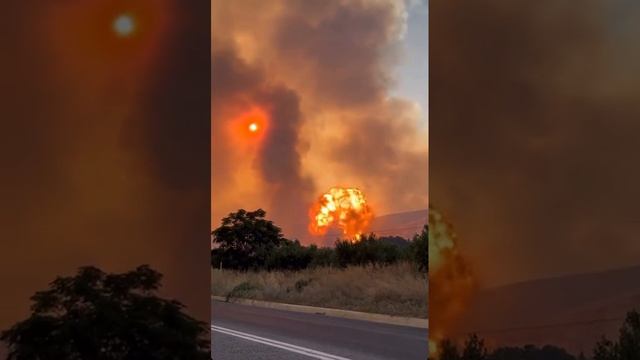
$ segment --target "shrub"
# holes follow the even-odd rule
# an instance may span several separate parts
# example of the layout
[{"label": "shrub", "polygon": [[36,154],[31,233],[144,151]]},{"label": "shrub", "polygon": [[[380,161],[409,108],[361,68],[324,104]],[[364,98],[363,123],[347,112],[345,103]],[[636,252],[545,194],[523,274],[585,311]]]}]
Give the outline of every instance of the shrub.
[{"label": "shrub", "polygon": [[277,247],[273,248],[267,257],[266,264],[266,270],[300,270],[305,269],[309,266],[313,259],[312,250],[301,245],[298,240],[293,241],[285,240]]},{"label": "shrub", "polygon": [[227,303],[230,299],[235,298],[243,298],[247,297],[248,293],[249,293],[255,290],[259,290],[260,289],[256,286],[247,281],[245,281],[235,286],[226,296]]}]

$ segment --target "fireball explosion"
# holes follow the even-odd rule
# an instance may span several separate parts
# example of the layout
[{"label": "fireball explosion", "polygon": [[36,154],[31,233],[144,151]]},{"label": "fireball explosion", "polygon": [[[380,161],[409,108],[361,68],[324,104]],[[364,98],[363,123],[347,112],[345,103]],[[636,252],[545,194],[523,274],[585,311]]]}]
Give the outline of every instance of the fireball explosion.
[{"label": "fireball explosion", "polygon": [[312,234],[317,235],[325,235],[331,226],[336,226],[341,229],[344,235],[350,239],[358,240],[361,236],[368,228],[374,216],[372,210],[368,204],[362,191],[356,188],[350,188],[334,187],[319,197],[318,201],[310,208],[310,224],[309,229]]}]

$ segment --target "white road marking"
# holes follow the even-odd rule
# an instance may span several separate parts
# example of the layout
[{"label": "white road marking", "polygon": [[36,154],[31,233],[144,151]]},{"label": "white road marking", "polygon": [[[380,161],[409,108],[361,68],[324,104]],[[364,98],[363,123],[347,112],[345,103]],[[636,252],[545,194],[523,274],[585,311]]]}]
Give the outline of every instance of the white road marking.
[{"label": "white road marking", "polygon": [[282,349],[301,354],[314,358],[322,360],[351,360],[347,358],[326,353],[311,349],[287,343],[266,338],[230,329],[218,326],[212,325],[211,328],[214,331],[256,342]]}]

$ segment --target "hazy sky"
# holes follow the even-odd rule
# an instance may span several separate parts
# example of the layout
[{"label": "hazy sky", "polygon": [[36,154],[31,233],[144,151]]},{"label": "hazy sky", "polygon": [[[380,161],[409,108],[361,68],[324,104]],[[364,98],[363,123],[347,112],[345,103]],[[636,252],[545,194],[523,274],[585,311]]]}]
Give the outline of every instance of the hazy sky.
[{"label": "hazy sky", "polygon": [[408,7],[407,27],[406,34],[403,40],[404,54],[401,66],[398,67],[397,74],[397,88],[392,92],[398,96],[410,99],[420,104],[423,121],[426,123],[428,118],[427,106],[428,102],[428,4],[426,0],[417,0],[410,3]]},{"label": "hazy sky", "polygon": [[[31,1],[11,2],[2,14],[2,53],[12,55],[0,57],[3,85],[0,89],[2,120],[0,124],[0,162],[4,165],[0,181],[0,226],[3,232],[0,267],[0,286],[5,289],[0,306],[0,329],[26,315],[29,309],[29,297],[60,275],[72,275],[80,266],[95,265],[108,272],[126,271],[142,264],[148,264],[165,274],[165,294],[185,302],[200,319],[208,320],[209,180],[209,31],[208,1],[147,0],[132,2],[124,0],[72,0],[54,4]],[[125,38],[114,32],[114,21],[125,12],[134,18],[135,31]]]},{"label": "hazy sky", "polygon": [[431,200],[448,216],[458,232],[460,245],[476,267],[481,283],[491,285],[564,274],[597,271],[638,264],[640,257],[638,198],[640,175],[637,166],[639,123],[638,93],[640,48],[637,43],[639,6],[633,1],[583,1],[578,5],[555,1],[507,2],[497,0],[484,2],[431,2],[430,140],[431,144],[430,169]]}]

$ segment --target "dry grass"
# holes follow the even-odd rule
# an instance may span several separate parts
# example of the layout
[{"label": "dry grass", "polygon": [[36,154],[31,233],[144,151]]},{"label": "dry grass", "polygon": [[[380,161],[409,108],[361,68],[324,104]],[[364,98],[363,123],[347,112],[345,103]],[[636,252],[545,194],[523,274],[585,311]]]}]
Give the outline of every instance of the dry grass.
[{"label": "dry grass", "polygon": [[293,272],[241,272],[212,269],[212,295],[232,297],[288,303],[359,311],[384,314],[427,318],[427,283],[426,276],[415,272],[409,264],[398,264],[381,268],[367,267],[351,267],[344,269],[319,268]]}]

